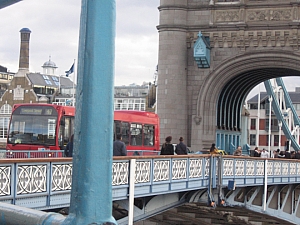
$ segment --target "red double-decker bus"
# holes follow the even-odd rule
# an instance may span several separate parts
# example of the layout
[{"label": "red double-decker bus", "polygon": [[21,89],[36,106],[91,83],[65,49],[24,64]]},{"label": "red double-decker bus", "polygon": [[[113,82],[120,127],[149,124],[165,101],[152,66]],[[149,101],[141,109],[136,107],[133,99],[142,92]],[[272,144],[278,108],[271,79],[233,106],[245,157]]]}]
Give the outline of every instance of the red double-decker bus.
[{"label": "red double-decker bus", "polygon": [[[58,154],[52,154],[56,150],[64,150],[71,136],[74,132],[75,122],[75,108],[70,106],[63,106],[48,104],[16,104],[13,107],[9,128],[6,149],[10,154],[15,151],[40,151],[35,153],[30,153],[30,157],[51,157],[64,156],[61,152]],[[114,139],[116,138],[116,134],[120,133],[127,147],[128,155],[147,155],[158,154],[159,150],[159,118],[155,113],[138,111],[131,111],[122,110],[114,112]],[[21,154],[14,153],[13,157],[28,157],[28,153]]]},{"label": "red double-decker bus", "polygon": [[157,114],[151,112],[139,111],[129,111],[122,110],[114,112],[114,141],[118,133],[122,134],[122,140],[126,145],[128,155],[157,155],[159,151],[159,118]]},{"label": "red double-decker bus", "polygon": [[[23,150],[28,151],[37,150],[44,151],[63,150],[74,131],[75,108],[70,106],[64,106],[48,104],[15,104],[13,108],[11,116],[7,141],[6,150],[11,151],[18,151]],[[50,154],[50,156],[64,156],[61,152],[60,154]],[[39,154],[36,153],[31,155],[31,157],[39,157]],[[19,154],[20,157],[26,157],[26,154]],[[47,154],[49,157],[49,153],[40,153],[41,156]]]}]

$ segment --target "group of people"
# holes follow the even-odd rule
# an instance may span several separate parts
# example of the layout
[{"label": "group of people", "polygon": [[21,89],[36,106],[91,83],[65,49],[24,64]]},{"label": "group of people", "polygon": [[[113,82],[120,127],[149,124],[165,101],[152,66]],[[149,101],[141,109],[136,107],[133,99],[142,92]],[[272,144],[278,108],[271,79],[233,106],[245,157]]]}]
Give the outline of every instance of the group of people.
[{"label": "group of people", "polygon": [[[165,143],[162,145],[160,153],[162,155],[174,155],[175,152],[178,155],[186,155],[188,154],[187,147],[183,142],[184,141],[183,137],[181,137],[179,138],[179,142],[176,146],[174,151],[174,145],[171,143],[172,139],[172,136],[168,136],[165,140]],[[124,142],[122,142],[122,136],[121,134],[117,134],[117,137],[113,144],[113,156],[126,156],[127,154],[126,146]]]},{"label": "group of people", "polygon": [[253,156],[255,157],[268,158],[272,157],[273,158],[277,158],[294,159],[300,159],[300,152],[291,151],[287,151],[278,149],[273,151],[273,155],[270,155],[269,151],[264,148],[261,150],[257,149],[259,148],[257,146],[254,150]]},{"label": "group of people", "polygon": [[165,142],[162,146],[161,148],[160,155],[174,155],[175,152],[178,155],[186,155],[188,154],[187,147],[183,142],[184,141],[183,137],[181,137],[179,138],[179,142],[176,146],[174,151],[174,145],[171,143],[172,139],[172,136],[168,136],[167,138],[166,136]]},{"label": "group of people", "polygon": [[255,147],[253,155],[254,157],[269,158],[270,156],[268,151],[264,148],[261,150],[258,149],[258,147]]},{"label": "group of people", "polygon": [[[251,156],[256,157],[267,158],[271,157],[277,158],[296,159],[300,159],[300,152],[290,151],[282,151],[279,149],[273,151],[273,155],[271,156],[269,152],[264,147],[261,151],[257,148],[259,147],[255,147]],[[174,155],[175,152],[178,155],[187,155],[188,153],[187,147],[184,143],[183,137],[179,137],[179,142],[176,146],[174,151],[174,146],[171,142],[172,140],[172,136],[165,137],[165,143],[162,145],[160,153],[162,155]],[[116,139],[113,144],[113,156],[126,156],[127,154],[126,146],[122,139],[122,135],[118,133]],[[65,157],[72,157],[73,153],[73,145],[74,135],[72,135],[69,142],[65,148]],[[213,142],[210,149],[210,154],[219,154],[218,149]],[[236,150],[234,151],[233,156],[242,156],[242,147],[238,146]]]}]

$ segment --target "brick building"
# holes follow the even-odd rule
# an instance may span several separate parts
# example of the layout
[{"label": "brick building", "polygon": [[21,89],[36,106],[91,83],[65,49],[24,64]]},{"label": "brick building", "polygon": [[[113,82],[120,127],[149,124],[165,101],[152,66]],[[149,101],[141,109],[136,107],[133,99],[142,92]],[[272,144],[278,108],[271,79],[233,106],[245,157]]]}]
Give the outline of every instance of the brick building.
[{"label": "brick building", "polygon": [[[249,117],[248,126],[248,138],[249,136],[248,142],[253,150],[258,144],[259,149],[265,148],[268,149],[269,143],[269,97],[266,92],[260,92],[260,109],[258,114],[258,106],[259,96],[258,94],[253,97],[247,101],[248,107],[248,112],[250,113]],[[283,150],[285,149],[286,140],[287,140],[282,130],[280,131],[280,125],[273,112],[271,115],[271,141],[270,145],[272,150],[280,149]],[[300,111],[300,89],[299,87],[295,89],[295,92],[288,92],[294,107],[299,115]],[[259,123],[257,121],[259,118]]]},{"label": "brick building", "polygon": [[75,95],[75,86],[69,78],[55,74],[57,67],[55,63],[50,60],[44,63],[42,67],[43,69],[43,74],[39,73],[31,73],[29,70],[29,44],[31,31],[27,28],[20,29],[21,37],[19,63],[19,70],[15,73],[7,72],[7,68],[0,66],[0,143],[0,147],[4,147],[6,142],[9,119],[14,104],[27,103],[48,103],[63,104],[70,103],[69,105],[73,104],[72,100]]}]

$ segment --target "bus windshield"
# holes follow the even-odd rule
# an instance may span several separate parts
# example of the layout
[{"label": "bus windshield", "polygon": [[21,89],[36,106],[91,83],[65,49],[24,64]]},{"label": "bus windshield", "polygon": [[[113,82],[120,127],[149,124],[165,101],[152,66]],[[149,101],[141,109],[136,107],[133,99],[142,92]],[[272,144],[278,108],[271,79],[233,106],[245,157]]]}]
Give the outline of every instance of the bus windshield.
[{"label": "bus windshield", "polygon": [[56,135],[56,123],[58,115],[57,111],[52,107],[38,107],[31,108],[25,107],[20,107],[14,111],[11,118],[9,134],[8,139],[8,144],[16,145],[19,144],[30,144],[36,145],[51,146],[55,145]]}]

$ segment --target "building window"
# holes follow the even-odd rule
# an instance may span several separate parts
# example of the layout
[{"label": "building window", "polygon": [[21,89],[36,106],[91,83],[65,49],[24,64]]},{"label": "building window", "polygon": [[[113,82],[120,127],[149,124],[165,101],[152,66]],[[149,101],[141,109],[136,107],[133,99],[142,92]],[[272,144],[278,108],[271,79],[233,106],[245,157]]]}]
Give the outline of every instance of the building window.
[{"label": "building window", "polygon": [[10,119],[10,115],[12,111],[12,107],[8,104],[5,104],[1,107],[0,112],[1,115],[0,120],[0,138],[7,138],[8,132],[8,128]]},{"label": "building window", "polygon": [[8,130],[9,122],[10,118],[8,117],[1,117],[0,120],[0,138],[7,138]]},{"label": "building window", "polygon": [[130,135],[131,143],[129,143],[133,146],[141,146],[142,144],[142,126],[143,125],[139,124],[132,123],[130,129]]},{"label": "building window", "polygon": [[129,104],[128,106],[128,110],[133,110],[133,104]]},{"label": "building window", "polygon": [[274,146],[279,146],[279,135],[274,135]]},{"label": "building window", "polygon": [[0,110],[0,114],[9,114],[10,115],[12,111],[12,107],[8,104],[4,104],[1,108]]},{"label": "building window", "polygon": [[250,134],[250,144],[251,146],[255,146],[256,144],[256,135],[254,134]]},{"label": "building window", "polygon": [[269,135],[266,135],[265,144],[265,146],[268,146],[269,144]]},{"label": "building window", "polygon": [[115,104],[115,110],[120,110],[121,108],[121,104]]},{"label": "building window", "polygon": [[[278,120],[276,119],[271,119],[271,131],[279,131]],[[265,130],[268,131],[269,129],[269,119],[266,119],[265,122]]]},{"label": "building window", "polygon": [[250,129],[252,130],[256,130],[256,119],[251,119],[250,124]]}]

